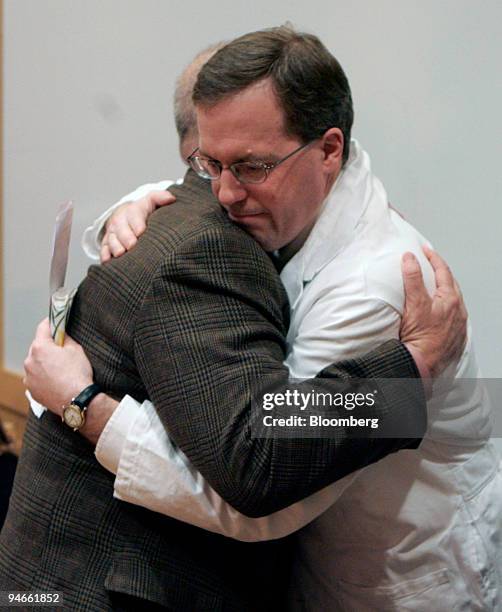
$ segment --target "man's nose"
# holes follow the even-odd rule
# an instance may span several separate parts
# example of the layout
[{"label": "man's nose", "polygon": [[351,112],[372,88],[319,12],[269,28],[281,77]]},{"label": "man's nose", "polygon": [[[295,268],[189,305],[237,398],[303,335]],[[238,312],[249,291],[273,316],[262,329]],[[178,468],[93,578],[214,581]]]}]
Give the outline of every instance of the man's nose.
[{"label": "man's nose", "polygon": [[226,208],[237,202],[244,200],[247,194],[245,187],[239,182],[232,173],[230,169],[226,169],[222,169],[220,178],[216,183],[216,196],[222,206]]}]

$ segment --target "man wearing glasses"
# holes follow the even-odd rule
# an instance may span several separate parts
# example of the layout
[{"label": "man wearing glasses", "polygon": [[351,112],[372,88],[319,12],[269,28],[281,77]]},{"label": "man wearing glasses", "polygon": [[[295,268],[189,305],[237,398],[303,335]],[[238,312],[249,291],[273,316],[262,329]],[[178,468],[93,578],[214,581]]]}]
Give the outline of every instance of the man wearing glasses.
[{"label": "man wearing glasses", "polygon": [[[301,440],[290,444],[272,441],[277,452],[263,456],[268,445],[249,441],[246,425],[246,410],[227,412],[228,403],[234,406],[246,389],[235,383],[235,375],[250,377],[249,365],[254,370],[258,355],[263,361],[264,349],[257,337],[257,323],[266,324],[267,346],[276,335],[270,325],[279,312],[268,300],[275,292],[267,283],[269,272],[252,249],[244,255],[235,253],[246,234],[234,234],[227,239],[209,227],[203,240],[168,257],[169,274],[156,278],[134,319],[126,322],[135,329],[134,354],[141,379],[173,438],[220,494],[236,507],[253,515],[273,512],[304,497],[334,479],[318,475],[325,472],[330,461],[316,456],[316,444]],[[342,222],[326,224],[324,234],[315,231],[326,210],[332,212],[324,198],[334,189],[344,161],[348,160],[347,169],[364,168],[368,161],[356,146],[350,159],[348,141],[340,128],[329,128],[312,138],[284,128],[282,109],[268,81],[238,89],[236,95],[215,100],[206,98],[199,79],[195,94],[199,114],[200,148],[189,157],[195,171],[213,179],[214,193],[232,221],[243,228],[267,251],[277,251],[277,265],[281,268],[292,310],[292,318],[288,333],[290,349],[287,362],[292,375],[309,376],[325,368],[339,352],[347,358],[376,342],[374,328],[355,325],[352,338],[347,317],[339,318],[335,300],[331,310],[317,311],[319,279],[332,291],[329,282],[340,282],[329,269],[328,278],[322,278],[327,264],[339,254],[331,249],[347,246],[349,259],[358,255],[350,253],[352,234],[370,202],[363,197],[359,209],[351,210]],[[186,193],[203,201],[205,192],[189,172],[174,211],[153,217],[143,239],[128,256],[92,272],[77,301],[72,332],[90,354],[98,381],[112,387],[116,397],[122,397],[126,391],[140,399],[144,392],[131,361],[121,358],[121,350],[128,356],[132,340],[111,317],[108,332],[119,341],[111,355],[99,341],[97,349],[85,332],[87,311],[100,302],[107,284],[118,278],[125,284],[137,261],[151,261],[154,250],[175,238],[161,229],[163,218],[169,218],[175,232],[194,223],[192,214],[200,214],[202,222],[215,214],[202,205],[198,212],[182,198]],[[166,586],[170,573],[160,573],[162,585],[141,590],[141,597],[166,605],[176,605],[176,609],[208,609],[211,604],[195,598],[204,591],[198,585],[189,596],[186,591],[176,599]],[[152,544],[150,537],[138,539],[133,547],[128,531],[113,570],[107,566],[106,583],[108,590],[124,584],[124,576],[134,576],[133,567],[125,564],[124,547],[142,558]],[[365,321],[366,298],[341,282],[338,299],[348,305],[356,320]],[[327,262],[311,257],[300,260],[303,277],[296,274],[297,257],[313,238],[326,249]],[[382,323],[391,338],[398,334],[399,316],[396,312],[388,320],[388,304],[379,304]],[[327,343],[323,331],[339,326],[349,335],[344,343],[342,334],[330,349],[331,361],[321,347]],[[340,462],[338,468],[347,473],[355,468],[358,461],[367,462],[372,451],[363,444],[343,467]],[[94,442],[104,429],[89,430],[90,424],[100,420],[91,402],[88,421],[79,432]],[[368,183],[353,186],[363,188],[362,195],[381,195],[379,184],[367,176]],[[429,337],[429,345],[437,353],[424,355],[434,374],[437,370],[439,349]],[[171,535],[162,539],[161,548],[180,555],[174,546],[176,539]],[[110,366],[110,360],[115,364],[114,375],[119,377],[115,386],[101,372]],[[261,372],[262,377],[274,372],[288,375],[271,361]],[[438,264],[440,287],[446,287],[450,281],[445,269]],[[115,459],[108,457],[110,466],[118,468],[129,437]],[[116,311],[120,293],[110,292],[111,312]],[[229,351],[239,356],[239,369],[230,368]],[[220,307],[223,317],[218,322],[207,323],[207,310],[215,318]],[[61,385],[51,387],[58,396],[66,397],[68,388]],[[92,372],[82,372],[76,383],[92,381]],[[328,493],[332,502],[350,482],[337,491],[331,487]],[[205,295],[197,321],[194,317],[201,292]],[[67,501],[63,498],[54,505],[59,517]],[[158,448],[152,438],[150,449],[154,466]],[[109,436],[119,410],[115,410],[107,426]],[[249,570],[238,566],[236,580],[243,573],[251,581]],[[169,486],[170,480],[164,471],[157,483]],[[355,370],[365,377],[370,373],[354,361]],[[259,304],[260,320],[247,306]],[[264,293],[258,301],[254,293],[261,283]],[[204,392],[198,391],[189,383],[195,379]],[[232,287],[232,268],[240,282]],[[190,502],[187,498],[185,520],[189,521]],[[129,514],[131,506],[121,504],[120,510]],[[222,75],[215,55],[215,74]],[[176,393],[176,387],[184,389],[188,397]],[[29,383],[33,358],[27,366]],[[183,290],[179,293],[172,288],[178,283]],[[305,506],[296,506],[297,518]],[[144,520],[149,516],[138,511],[137,516]],[[135,526],[141,531],[146,528],[140,521]],[[63,435],[62,439],[67,445],[72,438]],[[195,537],[188,545],[200,546]],[[150,424],[154,427],[155,415],[150,415]],[[158,472],[143,475],[155,479]],[[279,39],[288,34],[279,29]],[[143,333],[149,342],[139,342]],[[140,443],[140,452],[149,445]],[[387,376],[392,371],[387,360]],[[350,347],[357,339],[358,349]],[[332,446],[332,440],[319,446]],[[156,338],[158,325],[163,331]],[[450,338],[443,334],[440,343]],[[71,342],[70,350],[79,351]],[[248,609],[241,601],[239,609]],[[243,340],[252,341],[248,348]],[[198,575],[200,566],[192,570]],[[149,557],[151,564],[158,557]],[[168,555],[161,558],[168,564]]]}]

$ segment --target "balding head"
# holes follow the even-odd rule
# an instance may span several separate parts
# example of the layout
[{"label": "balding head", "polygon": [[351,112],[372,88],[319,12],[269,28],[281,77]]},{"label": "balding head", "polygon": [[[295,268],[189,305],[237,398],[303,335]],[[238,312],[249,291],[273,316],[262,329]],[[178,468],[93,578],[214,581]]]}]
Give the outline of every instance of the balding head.
[{"label": "balding head", "polygon": [[200,70],[205,63],[220,49],[227,43],[220,42],[210,46],[198,53],[177,79],[174,97],[174,108],[176,128],[179,136],[179,143],[180,153],[184,161],[197,146],[198,142],[197,123],[195,109],[192,99],[193,89]]}]

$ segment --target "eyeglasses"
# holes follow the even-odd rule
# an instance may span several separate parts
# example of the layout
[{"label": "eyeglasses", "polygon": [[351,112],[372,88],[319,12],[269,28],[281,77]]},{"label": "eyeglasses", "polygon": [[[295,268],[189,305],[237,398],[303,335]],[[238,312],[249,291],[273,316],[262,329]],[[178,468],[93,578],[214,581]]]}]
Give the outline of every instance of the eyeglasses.
[{"label": "eyeglasses", "polygon": [[[265,181],[272,170],[291,157],[314,142],[314,140],[302,145],[283,158],[273,163],[268,163],[260,161],[251,161],[237,162],[229,165],[228,168],[239,182],[244,183],[261,183]],[[220,161],[194,154],[199,150],[198,146],[187,159],[187,161],[191,167],[201,178],[208,179],[212,181],[220,178],[222,170],[227,168]]]}]

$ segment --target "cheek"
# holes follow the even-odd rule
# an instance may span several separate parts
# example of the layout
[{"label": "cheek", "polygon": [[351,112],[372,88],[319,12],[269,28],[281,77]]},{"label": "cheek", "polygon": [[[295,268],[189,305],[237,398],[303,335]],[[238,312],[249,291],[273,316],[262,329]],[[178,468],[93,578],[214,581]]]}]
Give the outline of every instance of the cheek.
[{"label": "cheek", "polygon": [[249,195],[262,206],[261,207],[275,219],[279,219],[284,216],[285,208],[284,204],[288,201],[290,191],[288,185],[283,182],[277,184],[272,182],[268,183],[270,179],[259,189],[255,189],[253,193]]},{"label": "cheek", "polygon": [[289,186],[289,188],[281,190],[274,199],[272,204],[273,208],[273,215],[277,222],[277,224],[283,227],[286,226],[296,225],[299,219],[302,215],[301,210],[301,203],[303,199],[303,195],[297,188],[295,191],[294,186]]}]

